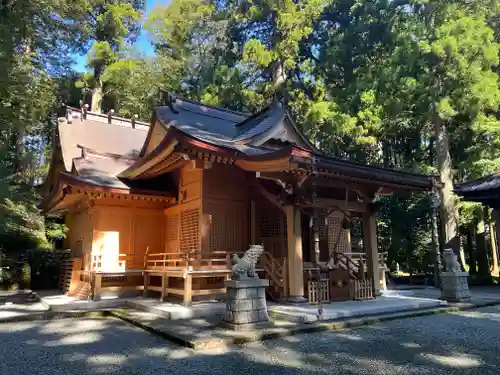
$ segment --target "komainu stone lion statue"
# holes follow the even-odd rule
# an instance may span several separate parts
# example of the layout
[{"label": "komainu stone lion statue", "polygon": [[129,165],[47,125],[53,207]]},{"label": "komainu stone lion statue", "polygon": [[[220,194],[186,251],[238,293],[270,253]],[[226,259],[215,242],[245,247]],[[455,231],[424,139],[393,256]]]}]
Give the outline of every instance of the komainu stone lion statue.
[{"label": "komainu stone lion statue", "polygon": [[242,258],[239,258],[237,254],[233,255],[232,280],[243,280],[251,278],[259,278],[255,270],[255,266],[258,260],[264,251],[263,246],[259,245],[251,245]]},{"label": "komainu stone lion statue", "polygon": [[456,255],[452,249],[445,249],[443,250],[444,270],[446,272],[461,272],[462,270]]}]

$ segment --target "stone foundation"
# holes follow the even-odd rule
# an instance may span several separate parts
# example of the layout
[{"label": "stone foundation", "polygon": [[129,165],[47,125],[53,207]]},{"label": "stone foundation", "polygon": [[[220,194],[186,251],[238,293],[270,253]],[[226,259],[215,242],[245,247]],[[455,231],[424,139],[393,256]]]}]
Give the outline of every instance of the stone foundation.
[{"label": "stone foundation", "polygon": [[441,298],[448,301],[453,302],[457,302],[467,300],[471,297],[468,286],[468,272],[441,272]]},{"label": "stone foundation", "polygon": [[250,279],[246,280],[231,280],[226,283],[227,292],[226,303],[226,312],[222,323],[227,327],[236,330],[252,329],[256,326],[268,324],[270,321],[267,309],[265,289],[269,286],[269,280],[259,279]]}]

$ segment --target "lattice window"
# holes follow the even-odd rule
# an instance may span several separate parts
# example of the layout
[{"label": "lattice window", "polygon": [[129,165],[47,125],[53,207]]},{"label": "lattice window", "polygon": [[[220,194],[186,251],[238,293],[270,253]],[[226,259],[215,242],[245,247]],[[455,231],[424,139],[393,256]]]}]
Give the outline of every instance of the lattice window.
[{"label": "lattice window", "polygon": [[[322,249],[322,254],[324,254],[323,257],[330,256],[335,252],[345,252],[347,248],[348,242],[348,236],[346,230],[342,229],[341,225],[342,221],[342,217],[328,217],[325,222],[325,216],[320,216],[319,225],[320,245]],[[326,255],[323,251],[328,251],[328,255]]]},{"label": "lattice window", "polygon": [[341,224],[342,218],[334,217],[336,218],[327,218],[328,234],[328,248],[330,253],[337,252],[345,252],[347,244],[347,231],[342,229]]},{"label": "lattice window", "polygon": [[260,217],[259,228],[261,238],[280,238],[286,234],[286,227],[283,213],[277,209],[271,208],[266,209],[262,209],[260,213]]},{"label": "lattice window", "polygon": [[199,250],[199,231],[200,211],[198,207],[194,209],[186,210],[181,213],[181,228],[180,249],[182,252],[186,252],[194,250]]},{"label": "lattice window", "polygon": [[167,216],[166,219],[166,240],[169,241],[174,241],[178,239],[179,225],[179,217],[180,216],[177,215],[173,216]]},{"label": "lattice window", "polygon": [[223,243],[225,228],[225,217],[218,212],[213,214],[212,215],[212,220],[210,228],[209,245],[209,250],[212,251],[228,250],[223,248]]},{"label": "lattice window", "polygon": [[209,251],[243,251],[247,245],[246,232],[248,230],[246,210],[245,205],[240,203],[218,201],[212,202],[206,204],[205,212],[209,212],[211,216],[210,227],[208,239],[208,247]]}]

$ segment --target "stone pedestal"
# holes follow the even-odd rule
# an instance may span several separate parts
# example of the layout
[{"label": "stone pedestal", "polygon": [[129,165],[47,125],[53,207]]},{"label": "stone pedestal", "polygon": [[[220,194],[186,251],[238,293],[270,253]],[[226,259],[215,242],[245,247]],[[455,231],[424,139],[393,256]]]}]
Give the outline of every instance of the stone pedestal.
[{"label": "stone pedestal", "polygon": [[468,272],[441,272],[441,299],[452,302],[457,302],[467,300],[471,297],[468,286]]},{"label": "stone pedestal", "polygon": [[223,325],[230,329],[239,330],[252,329],[264,325],[268,325],[270,321],[267,309],[265,289],[269,286],[269,280],[261,279],[246,279],[244,280],[231,280],[226,282],[227,293],[226,302],[226,312],[223,321]]}]

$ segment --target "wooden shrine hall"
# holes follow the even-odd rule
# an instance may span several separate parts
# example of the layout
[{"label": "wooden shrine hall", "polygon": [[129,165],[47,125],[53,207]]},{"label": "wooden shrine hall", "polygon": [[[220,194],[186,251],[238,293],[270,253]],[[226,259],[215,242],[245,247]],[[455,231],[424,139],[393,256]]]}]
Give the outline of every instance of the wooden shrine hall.
[{"label": "wooden shrine hall", "polygon": [[[241,113],[169,96],[164,105],[155,109],[149,124],[104,114],[91,113],[85,109],[68,109],[66,117],[59,120],[50,170],[43,186],[45,214],[63,217],[69,229],[65,244],[72,252],[65,278],[65,290],[69,295],[97,299],[108,293],[143,292],[162,299],[176,299],[186,304],[208,298],[216,298],[225,292],[225,282],[230,276],[232,254],[243,254],[251,244],[262,244],[265,251],[257,266],[258,273],[271,281],[267,297],[277,301],[329,301],[374,298],[384,286],[384,262],[377,248],[376,220],[376,197],[400,190],[430,191],[439,185],[433,177],[369,166],[326,156],[313,146],[278,102],[255,114]],[[361,222],[361,235],[351,239],[351,227]]]}]

